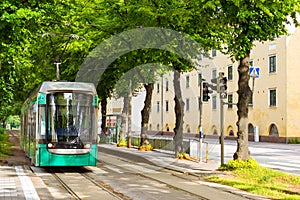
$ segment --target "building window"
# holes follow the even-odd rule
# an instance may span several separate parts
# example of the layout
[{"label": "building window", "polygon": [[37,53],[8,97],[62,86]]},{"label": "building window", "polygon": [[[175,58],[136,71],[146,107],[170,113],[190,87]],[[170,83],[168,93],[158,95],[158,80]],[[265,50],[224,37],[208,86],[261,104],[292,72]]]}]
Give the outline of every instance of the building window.
[{"label": "building window", "polygon": [[157,104],[156,109],[158,113],[160,110],[160,102],[158,101],[157,100]]},{"label": "building window", "polygon": [[212,71],[212,79],[217,78],[217,71],[218,70],[214,69]]},{"label": "building window", "polygon": [[212,57],[216,57],[217,53],[218,52],[214,49],[212,49],[211,53]]},{"label": "building window", "polygon": [[169,132],[170,130],[168,122],[165,126],[166,127],[166,131]]},{"label": "building window", "polygon": [[214,135],[218,135],[218,133],[216,129],[214,129],[213,134]]},{"label": "building window", "polygon": [[250,122],[248,125],[248,135],[254,135],[254,127]]},{"label": "building window", "polygon": [[212,97],[212,108],[213,110],[217,109],[217,96],[215,95],[213,96]]},{"label": "building window", "polygon": [[228,67],[228,80],[233,80],[233,66],[231,65],[229,66]]},{"label": "building window", "polygon": [[190,99],[188,97],[186,100],[186,111],[189,111],[190,105]]},{"label": "building window", "polygon": [[169,110],[169,101],[167,99],[166,104],[166,112],[170,111]]},{"label": "building window", "polygon": [[157,89],[157,93],[161,92],[160,91],[160,84],[158,82],[156,86],[158,87],[156,87]]},{"label": "building window", "polygon": [[249,60],[249,66],[252,67],[254,66],[254,63],[252,59],[250,62]]},{"label": "building window", "polygon": [[272,51],[270,50],[275,50],[276,48],[276,43],[271,44],[269,46],[269,50]]},{"label": "building window", "polygon": [[276,55],[271,55],[273,56],[269,56],[269,73],[275,73],[276,71]]},{"label": "building window", "polygon": [[275,124],[271,124],[270,129],[269,135],[272,136],[279,136],[278,130],[276,125]]},{"label": "building window", "polygon": [[189,88],[190,86],[190,77],[188,76],[186,76],[186,88]]},{"label": "building window", "polygon": [[166,87],[165,85],[166,89],[166,92],[170,91],[169,90],[169,82],[170,81],[166,80]]},{"label": "building window", "polygon": [[230,130],[229,132],[229,136],[234,136],[234,134],[233,130]]},{"label": "building window", "polygon": [[191,131],[189,127],[188,126],[187,131],[188,134],[192,132]]},{"label": "building window", "polygon": [[277,94],[276,93],[276,89],[269,89],[269,107],[276,107],[277,104],[276,99]]},{"label": "building window", "polygon": [[233,94],[228,94],[227,99],[228,97],[228,109],[233,109]]},{"label": "building window", "polygon": [[253,107],[253,92],[249,99],[248,105],[249,107]]}]

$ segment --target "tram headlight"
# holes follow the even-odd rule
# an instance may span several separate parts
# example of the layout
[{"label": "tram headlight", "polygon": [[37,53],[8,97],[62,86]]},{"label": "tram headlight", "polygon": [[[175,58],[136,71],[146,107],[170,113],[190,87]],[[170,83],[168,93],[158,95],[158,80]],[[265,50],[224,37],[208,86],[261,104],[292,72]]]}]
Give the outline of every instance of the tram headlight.
[{"label": "tram headlight", "polygon": [[86,144],[85,143],[84,148],[87,149],[91,148],[91,145],[90,144]]},{"label": "tram headlight", "polygon": [[48,143],[48,148],[53,148],[55,146],[51,143]]}]

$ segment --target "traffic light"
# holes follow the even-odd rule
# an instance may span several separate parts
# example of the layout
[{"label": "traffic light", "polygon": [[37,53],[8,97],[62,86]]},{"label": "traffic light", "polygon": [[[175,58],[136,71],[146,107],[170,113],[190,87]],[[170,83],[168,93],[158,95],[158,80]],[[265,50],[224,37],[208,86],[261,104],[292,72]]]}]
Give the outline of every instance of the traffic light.
[{"label": "traffic light", "polygon": [[209,90],[208,83],[206,82],[202,82],[202,100],[203,102],[207,102],[210,98],[209,93],[210,91]]},{"label": "traffic light", "polygon": [[225,99],[226,97],[227,99],[227,78],[225,77],[221,77],[220,82],[220,94],[221,98]]}]

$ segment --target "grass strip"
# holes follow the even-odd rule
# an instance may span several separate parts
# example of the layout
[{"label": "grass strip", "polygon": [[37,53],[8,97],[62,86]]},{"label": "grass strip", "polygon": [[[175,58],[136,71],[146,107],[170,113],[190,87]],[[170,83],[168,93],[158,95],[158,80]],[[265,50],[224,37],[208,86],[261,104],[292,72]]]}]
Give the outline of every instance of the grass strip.
[{"label": "grass strip", "polygon": [[219,170],[226,172],[222,174],[208,177],[208,180],[214,182],[234,187],[251,193],[265,196],[274,199],[300,199],[300,176],[294,175],[276,170],[271,169],[260,166],[255,160],[251,158],[247,161],[235,160],[231,160],[226,164],[220,167]]},{"label": "grass strip", "polygon": [[11,155],[11,153],[10,148],[13,144],[9,142],[8,137],[9,139],[9,135],[6,131],[5,133],[1,133],[0,136],[0,158],[4,158]]}]

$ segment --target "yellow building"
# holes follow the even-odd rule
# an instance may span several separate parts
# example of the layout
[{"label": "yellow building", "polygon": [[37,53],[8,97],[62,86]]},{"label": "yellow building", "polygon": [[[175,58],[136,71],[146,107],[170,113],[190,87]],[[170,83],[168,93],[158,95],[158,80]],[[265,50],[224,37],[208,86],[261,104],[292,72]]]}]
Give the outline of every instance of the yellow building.
[{"label": "yellow building", "polygon": [[[259,77],[254,79],[250,78],[249,85],[253,92],[252,103],[249,104],[248,123],[249,140],[254,140],[253,136],[254,132],[259,134],[259,141],[288,142],[289,138],[300,137],[300,67],[299,63],[300,47],[300,28],[291,30],[292,35],[277,38],[273,41],[269,41],[262,43],[257,43],[251,52],[250,58],[251,64],[254,68],[259,68]],[[181,74],[181,87],[183,99],[185,103],[184,124],[183,128],[185,133],[189,133],[194,134],[199,133],[199,112],[200,114],[199,97],[200,92],[199,83],[199,73],[211,85],[211,79],[218,77],[219,73],[223,71],[228,80],[227,98],[225,102],[237,103],[238,97],[237,90],[238,74],[237,70],[238,62],[232,62],[229,56],[221,54],[215,51],[211,51],[212,60],[207,58],[201,59],[200,64],[203,67],[199,70]],[[168,131],[172,132],[175,125],[173,75],[171,73],[156,81],[153,94],[149,128],[153,131]],[[220,103],[219,94],[214,91],[210,96],[209,102],[203,102],[202,119],[202,124],[203,130],[206,135],[220,135]],[[225,136],[237,136],[237,109],[235,105],[224,105],[224,132]]]}]

